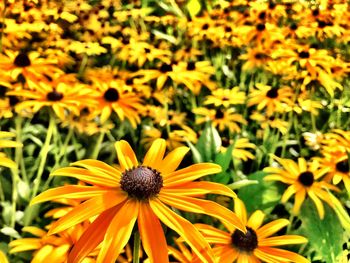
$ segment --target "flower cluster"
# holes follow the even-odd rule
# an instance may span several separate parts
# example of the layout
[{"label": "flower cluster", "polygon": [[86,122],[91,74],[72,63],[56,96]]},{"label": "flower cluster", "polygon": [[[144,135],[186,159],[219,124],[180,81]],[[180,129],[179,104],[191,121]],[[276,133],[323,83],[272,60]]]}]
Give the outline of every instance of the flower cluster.
[{"label": "flower cluster", "polygon": [[[350,136],[348,114],[350,110],[349,76],[350,68],[350,3],[340,0],[291,1],[268,0],[166,1],[73,0],[63,1],[37,0],[4,0],[0,5],[0,203],[0,262],[11,260],[15,262],[132,262],[170,262],[306,262],[318,260],[327,262],[343,260],[342,248],[347,246],[350,227],[349,207],[350,177]],[[327,236],[319,247],[316,243],[317,227]],[[316,214],[315,227],[310,227],[308,220]],[[327,233],[329,224],[334,226],[333,233]],[[292,244],[284,250],[275,247]]]}]

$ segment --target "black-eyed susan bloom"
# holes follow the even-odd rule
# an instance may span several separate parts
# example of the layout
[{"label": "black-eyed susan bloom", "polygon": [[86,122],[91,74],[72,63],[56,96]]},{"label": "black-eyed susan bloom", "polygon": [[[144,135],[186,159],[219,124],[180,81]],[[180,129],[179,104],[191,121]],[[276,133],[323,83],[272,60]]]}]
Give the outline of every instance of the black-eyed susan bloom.
[{"label": "black-eyed susan bloom", "polygon": [[89,186],[69,185],[46,191],[32,200],[32,204],[60,198],[81,199],[85,201],[52,225],[49,234],[54,234],[65,230],[88,219],[96,218],[80,238],[70,253],[68,262],[79,262],[101,243],[101,249],[96,262],[114,262],[128,241],[137,220],[138,226],[144,250],[152,262],[168,262],[167,244],[160,221],[181,235],[181,236],[203,262],[214,262],[214,256],[208,243],[194,226],[188,221],[171,210],[169,206],[190,212],[201,213],[213,216],[245,232],[245,228],[234,213],[214,202],[197,198],[197,196],[209,193],[221,194],[235,198],[234,193],[226,186],[210,182],[195,182],[193,181],[206,175],[221,172],[220,166],[208,163],[195,164],[180,170],[176,170],[189,149],[185,147],[176,148],[165,157],[166,143],[164,139],[156,139],[146,154],[142,164],[138,162],[134,152],[126,141],[118,141],[115,145],[118,157],[120,168],[115,168],[96,160],[84,160],[73,163],[74,167],[62,168],[55,171],[52,175],[73,177],[89,184]]},{"label": "black-eyed susan bloom", "polygon": [[324,209],[322,201],[333,207],[330,196],[327,190],[339,191],[338,188],[320,179],[330,170],[326,167],[322,168],[317,161],[311,161],[307,162],[304,158],[299,158],[297,163],[292,160],[279,158],[275,156],[274,158],[283,168],[273,167],[267,167],[263,170],[269,174],[263,179],[273,181],[280,181],[289,185],[280,200],[284,203],[290,199],[292,195],[295,195],[294,207],[293,208],[293,213],[297,214],[300,210],[302,204],[307,196],[311,198],[315,205],[321,219],[324,217]]},{"label": "black-eyed susan bloom", "polygon": [[210,244],[214,245],[213,249],[218,263],[252,263],[269,262],[273,263],[284,262],[291,262],[306,263],[310,261],[295,253],[284,249],[276,248],[275,247],[286,245],[307,243],[307,239],[301,236],[293,235],[271,236],[289,224],[288,219],[278,219],[264,225],[262,225],[265,217],[264,213],[259,210],[255,211],[248,219],[246,209],[243,202],[239,199],[235,199],[235,212],[239,217],[242,223],[246,225],[247,232],[245,233],[231,225],[227,225],[228,232],[214,228],[215,227],[203,224],[196,224],[196,226],[203,234]]}]

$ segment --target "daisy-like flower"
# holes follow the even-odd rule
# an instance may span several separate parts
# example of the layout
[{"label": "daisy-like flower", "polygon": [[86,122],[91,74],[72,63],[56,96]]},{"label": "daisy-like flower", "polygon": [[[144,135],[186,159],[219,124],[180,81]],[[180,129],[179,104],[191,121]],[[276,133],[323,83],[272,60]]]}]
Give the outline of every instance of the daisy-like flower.
[{"label": "daisy-like flower", "polygon": [[288,202],[292,195],[295,195],[295,200],[293,210],[293,214],[298,214],[299,211],[303,202],[307,196],[311,198],[315,205],[321,219],[324,217],[324,209],[322,201],[324,201],[333,208],[333,206],[328,190],[340,191],[338,188],[324,181],[317,181],[328,172],[329,168],[325,167],[322,168],[316,160],[308,162],[303,158],[298,158],[298,163],[295,162],[289,159],[284,159],[274,156],[274,158],[283,168],[275,167],[267,167],[263,170],[269,174],[263,179],[270,181],[280,181],[289,185],[289,186],[284,193],[281,199],[282,203]]},{"label": "daisy-like flower", "polygon": [[[0,149],[3,148],[9,148],[18,147],[22,147],[22,144],[14,141],[9,140],[6,138],[10,138],[15,136],[15,134],[8,132],[0,131]],[[0,153],[0,166],[4,166],[10,168],[16,168],[16,163],[11,160],[12,159],[7,158],[5,154],[1,152]]]},{"label": "daisy-like flower", "polygon": [[348,154],[340,151],[338,151],[331,154],[326,153],[324,157],[320,159],[320,165],[323,167],[328,167],[329,169],[325,179],[326,180],[332,181],[333,185],[338,185],[342,180],[343,182],[345,187],[348,192],[350,193],[350,169],[348,157]]},{"label": "daisy-like flower", "polygon": [[33,81],[31,89],[25,89],[19,88],[7,93],[9,95],[13,95],[26,98],[27,99],[15,105],[16,112],[26,111],[30,111],[34,113],[38,111],[43,107],[47,106],[52,108],[55,113],[60,119],[62,122],[66,117],[65,110],[68,110],[77,116],[80,112],[78,107],[82,104],[89,105],[96,104],[92,96],[91,98],[92,90],[81,84],[76,84],[60,82],[56,85],[52,85],[51,83],[42,82],[34,83]]},{"label": "daisy-like flower", "polygon": [[293,93],[292,89],[288,87],[274,88],[270,86],[259,83],[255,84],[256,89],[255,89],[250,93],[248,103],[247,105],[249,106],[257,105],[257,108],[259,111],[266,108],[266,115],[271,116],[276,112],[285,112],[288,108],[288,106],[292,104],[292,100],[291,100]]},{"label": "daisy-like flower", "polygon": [[239,87],[235,87],[231,89],[217,89],[213,91],[212,90],[212,95],[207,96],[205,101],[204,104],[206,105],[210,104],[214,104],[217,107],[222,105],[226,108],[227,108],[231,105],[240,104],[244,104],[245,102],[246,97],[245,92],[241,91],[239,91]]},{"label": "daisy-like flower", "polygon": [[68,185],[46,191],[32,200],[32,204],[64,197],[70,199],[81,199],[86,200],[79,205],[52,225],[48,234],[55,234],[94,217],[95,219],[78,241],[70,253],[68,262],[79,262],[101,243],[101,249],[96,262],[114,262],[128,241],[137,220],[138,226],[144,250],[152,262],[168,262],[167,245],[160,221],[178,233],[193,250],[200,259],[205,262],[214,262],[214,256],[208,243],[192,224],[170,209],[167,205],[172,207],[191,212],[202,213],[215,217],[244,231],[246,230],[234,213],[214,202],[197,198],[197,196],[210,193],[222,194],[232,197],[236,197],[234,193],[226,186],[210,182],[192,182],[205,175],[221,172],[220,166],[208,163],[197,164],[175,171],[189,149],[185,147],[176,148],[165,157],[166,143],[162,138],[154,141],[140,166],[130,145],[125,141],[118,141],[115,145],[120,166],[118,169],[96,160],[84,160],[73,163],[74,167],[62,168],[55,171],[52,175],[67,176],[73,177],[89,184],[89,186],[80,186]]},{"label": "daisy-like flower", "polygon": [[241,114],[237,113],[236,112],[234,108],[230,108],[226,110],[218,109],[209,109],[201,107],[199,108],[193,109],[193,112],[199,116],[197,119],[196,123],[198,124],[203,123],[207,121],[212,121],[213,125],[219,129],[221,131],[222,131],[226,128],[227,128],[233,132],[240,132],[241,128],[240,128],[239,124],[247,124],[246,120],[244,118]]},{"label": "daisy-like flower", "polygon": [[216,256],[218,263],[229,263],[236,262],[240,263],[247,262],[255,263],[266,262],[276,263],[281,262],[289,262],[308,263],[309,261],[296,253],[284,249],[274,248],[279,246],[306,243],[307,239],[301,236],[293,235],[271,236],[289,224],[288,219],[278,219],[264,225],[262,225],[265,216],[263,212],[259,210],[255,211],[248,219],[246,209],[243,202],[239,199],[235,199],[235,212],[239,217],[242,223],[246,225],[247,230],[246,234],[230,225],[226,225],[228,232],[214,228],[215,227],[203,224],[195,225],[203,234],[210,244],[214,245],[213,250]]},{"label": "daisy-like flower", "polygon": [[41,80],[44,78],[44,74],[48,76],[52,76],[55,74],[62,74],[62,71],[56,66],[57,61],[40,58],[40,54],[36,52],[27,53],[23,52],[14,52],[7,49],[6,55],[0,54],[0,69],[9,72],[9,73],[13,79],[17,79],[20,74],[27,79],[27,78],[33,81]]},{"label": "daisy-like flower", "polygon": [[[27,232],[35,236],[35,237],[24,238],[15,240],[9,243],[10,251],[11,254],[25,251],[29,251],[34,250],[33,258],[32,258],[31,262],[44,262],[63,263],[67,262],[68,256],[70,250],[74,244],[79,238],[86,228],[88,224],[78,224],[68,230],[62,232],[58,234],[48,236],[46,231],[37,227],[31,226],[25,227],[21,230],[24,232]],[[90,256],[84,259],[83,263],[94,263],[98,251],[94,251]]]},{"label": "daisy-like flower", "polygon": [[116,80],[110,80],[98,79],[100,80],[95,80],[93,86],[97,92],[95,97],[99,103],[92,114],[95,116],[100,115],[101,123],[103,123],[107,121],[113,111],[114,111],[122,122],[125,119],[129,120],[134,129],[141,120],[139,115],[143,108],[142,101],[139,95],[134,92],[123,82],[119,82]]}]

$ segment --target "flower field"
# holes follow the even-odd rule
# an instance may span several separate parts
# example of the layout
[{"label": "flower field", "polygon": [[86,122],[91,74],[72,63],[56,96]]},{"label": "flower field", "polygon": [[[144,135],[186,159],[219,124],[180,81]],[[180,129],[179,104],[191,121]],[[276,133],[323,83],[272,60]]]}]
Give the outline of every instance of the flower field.
[{"label": "flower field", "polygon": [[342,0],[289,1],[285,0],[234,0],[159,0],[122,1],[114,0],[2,0],[0,7],[0,263],[48,262],[53,263],[140,263],[164,263],[169,262],[192,263],[232,263],[283,262],[348,263],[350,255],[350,2]]}]

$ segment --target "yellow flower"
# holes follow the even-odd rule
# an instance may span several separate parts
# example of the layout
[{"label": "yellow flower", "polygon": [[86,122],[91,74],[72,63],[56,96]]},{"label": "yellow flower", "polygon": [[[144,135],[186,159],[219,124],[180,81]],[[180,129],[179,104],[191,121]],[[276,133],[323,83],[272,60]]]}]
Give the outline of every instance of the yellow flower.
[{"label": "yellow flower", "polygon": [[[33,258],[32,258],[31,262],[48,262],[63,263],[67,262],[69,252],[78,239],[89,224],[88,223],[84,224],[79,224],[74,226],[67,230],[55,235],[47,235],[47,232],[37,227],[31,226],[25,227],[21,230],[24,232],[27,232],[37,237],[24,238],[18,239],[10,242],[9,245],[11,254],[26,251],[34,250]],[[95,251],[85,259],[82,263],[94,263],[98,251]]]},{"label": "yellow flower", "polygon": [[317,181],[328,172],[328,168],[321,168],[318,162],[314,161],[307,162],[304,158],[298,158],[298,164],[292,160],[279,158],[275,156],[274,158],[283,168],[273,167],[267,167],[263,170],[269,174],[263,179],[271,181],[280,181],[289,185],[289,186],[284,193],[281,199],[282,203],[287,202],[291,196],[295,194],[295,200],[293,210],[293,214],[298,214],[302,204],[307,195],[313,201],[318,211],[320,218],[323,219],[324,215],[324,208],[321,200],[325,201],[329,205],[333,207],[332,201],[327,191],[328,190],[340,191],[338,188],[324,181]]},{"label": "yellow flower", "polygon": [[205,262],[214,262],[213,254],[208,243],[191,223],[171,210],[166,205],[189,212],[202,213],[215,217],[244,231],[245,229],[234,213],[214,202],[196,198],[196,196],[211,193],[222,194],[232,197],[236,197],[234,193],[226,186],[210,182],[193,182],[197,179],[206,175],[221,172],[220,166],[208,163],[197,164],[175,171],[189,149],[185,147],[176,148],[164,158],[167,143],[162,138],[154,141],[140,166],[134,152],[126,141],[118,141],[115,145],[118,157],[120,168],[114,168],[102,162],[95,160],[84,160],[73,163],[74,167],[62,168],[55,171],[51,175],[68,176],[73,177],[89,184],[89,186],[80,186],[68,185],[46,191],[32,200],[32,204],[60,198],[79,199],[84,199],[85,201],[54,223],[50,229],[49,234],[53,234],[63,231],[93,217],[97,217],[84,233],[72,250],[69,256],[69,262],[79,262],[101,243],[101,249],[96,262],[114,262],[127,243],[137,220],[144,250],[151,260],[159,262],[168,262],[167,245],[160,221],[178,233],[190,246],[199,258]]},{"label": "yellow flower", "polygon": [[247,212],[243,202],[239,199],[235,199],[235,212],[239,217],[242,223],[246,225],[247,230],[246,234],[230,225],[225,225],[229,232],[217,229],[212,226],[201,224],[194,225],[201,231],[208,242],[214,245],[213,249],[218,263],[227,263],[236,262],[240,263],[247,262],[255,263],[262,262],[289,262],[308,263],[309,261],[296,253],[274,247],[278,246],[307,243],[307,239],[301,236],[293,235],[271,236],[290,223],[287,219],[281,219],[275,220],[262,226],[263,221],[265,216],[263,212],[259,210],[256,211],[247,219]]},{"label": "yellow flower", "polygon": [[217,89],[213,91],[212,90],[212,95],[207,96],[204,105],[213,104],[217,107],[222,105],[226,108],[227,108],[231,105],[240,104],[244,104],[246,99],[245,92],[241,91],[239,91],[239,87],[235,87],[231,89]]},{"label": "yellow flower", "polygon": [[67,117],[65,110],[68,110],[77,116],[80,114],[79,107],[81,104],[86,105],[96,104],[92,96],[92,90],[82,84],[75,84],[67,82],[68,83],[61,82],[56,85],[53,83],[40,82],[36,83],[32,82],[31,85],[31,90],[19,88],[13,91],[8,92],[7,94],[23,97],[28,99],[19,103],[15,107],[16,111],[20,112],[25,111],[37,112],[43,107],[47,106],[52,108],[56,115],[63,121]]},{"label": "yellow flower", "polygon": [[6,256],[4,252],[1,250],[0,251],[0,263],[9,263],[9,261],[8,261]]},{"label": "yellow flower", "polygon": [[288,87],[274,88],[270,86],[259,83],[255,84],[256,89],[255,89],[250,93],[248,103],[248,107],[255,105],[257,105],[257,110],[260,111],[266,107],[266,112],[267,116],[271,116],[277,112],[284,112],[289,108],[287,107],[293,103],[291,99],[293,95],[292,89]]},{"label": "yellow flower", "polygon": [[197,108],[193,109],[193,113],[199,115],[196,122],[198,124],[203,123],[207,121],[212,121],[213,125],[219,129],[221,131],[222,131],[226,128],[233,132],[240,132],[241,130],[239,124],[247,124],[247,122],[241,114],[236,113],[236,112],[234,108],[230,108],[226,110],[216,109],[210,109],[199,107],[201,108]]}]

